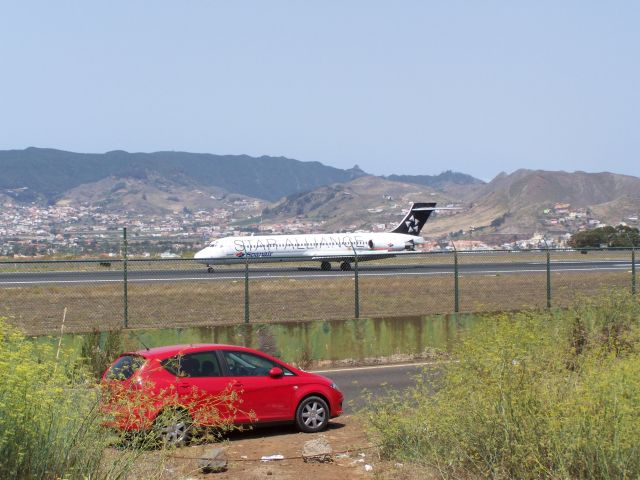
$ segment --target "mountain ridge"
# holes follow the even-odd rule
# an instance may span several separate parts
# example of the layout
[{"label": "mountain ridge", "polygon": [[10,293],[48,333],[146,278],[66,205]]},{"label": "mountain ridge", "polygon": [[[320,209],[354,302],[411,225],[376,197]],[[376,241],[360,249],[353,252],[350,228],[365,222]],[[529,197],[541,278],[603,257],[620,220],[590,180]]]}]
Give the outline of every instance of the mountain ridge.
[{"label": "mountain ridge", "polygon": [[[319,162],[304,162],[284,157],[206,154],[181,152],[130,153],[118,150],[96,155],[30,147],[24,150],[0,151],[0,203],[8,201],[98,205],[106,211],[160,215],[164,213],[194,210],[211,210],[238,201],[254,205],[251,211],[257,215],[263,206],[262,220],[275,223],[294,218],[320,222],[328,228],[369,228],[373,225],[395,222],[411,201],[436,201],[440,204],[458,204],[462,210],[435,214],[424,233],[432,237],[445,236],[453,232],[468,231],[494,235],[519,234],[527,235],[540,230],[560,233],[586,227],[575,218],[613,224],[637,217],[640,210],[640,178],[608,172],[576,172],[518,169],[510,173],[501,172],[488,183],[459,172],[446,171],[436,175],[403,175],[375,176],[367,174],[357,166],[346,170],[326,166]],[[555,204],[568,204],[567,208],[555,208]]]},{"label": "mountain ridge", "polygon": [[[572,212],[597,221],[610,224],[624,222],[626,218],[637,215],[640,210],[640,178],[631,176],[606,172],[591,173],[579,171],[575,172],[519,169],[509,174],[503,172],[477,190],[469,200],[469,206],[459,214],[433,223],[433,234],[443,234],[457,229],[468,230],[479,230],[486,233],[498,234],[521,233],[528,235],[538,230],[552,230],[559,233],[585,227],[570,216]],[[556,204],[569,207],[555,209]]]},{"label": "mountain ridge", "polygon": [[237,193],[270,201],[274,201],[292,193],[314,189],[327,184],[347,181],[367,174],[356,167],[346,170],[324,165],[319,162],[304,162],[284,157],[253,157],[246,155],[217,155],[205,153],[172,152],[134,153],[116,150],[101,154],[68,152],[61,150],[30,147],[24,150],[10,150],[0,151],[0,189],[8,190],[24,187],[29,189],[16,199],[23,201],[42,200],[53,203],[67,191],[80,185],[95,182],[109,176],[137,178],[145,171],[155,171],[161,176],[171,178],[180,175],[192,178],[196,182],[204,186],[222,188],[231,193]]}]

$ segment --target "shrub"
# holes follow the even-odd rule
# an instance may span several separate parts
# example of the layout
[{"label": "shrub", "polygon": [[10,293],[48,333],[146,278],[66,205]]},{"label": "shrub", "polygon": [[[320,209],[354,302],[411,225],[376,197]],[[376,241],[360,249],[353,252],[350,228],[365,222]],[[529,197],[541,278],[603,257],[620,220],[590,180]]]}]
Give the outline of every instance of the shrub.
[{"label": "shrub", "polygon": [[496,478],[635,478],[640,476],[640,371],[638,302],[630,297],[612,295],[606,303],[598,305],[585,302],[578,308],[556,313],[525,313],[484,318],[468,330],[454,353],[457,362],[449,364],[437,386],[421,381],[404,395],[397,395],[376,402],[364,413],[373,432],[380,440],[383,456],[418,462],[436,469],[444,477],[456,477],[460,474]]},{"label": "shrub", "polygon": [[7,325],[0,318],[0,376],[2,383],[0,394],[0,478],[25,479],[51,479],[120,478],[130,466],[127,455],[111,466],[101,465],[103,453],[110,440],[101,426],[101,417],[98,412],[98,391],[77,366],[67,356],[64,351],[58,361],[52,345],[27,339],[18,331]]},{"label": "shrub", "polygon": [[122,353],[123,343],[121,329],[102,332],[95,329],[90,333],[84,335],[81,350],[82,361],[87,367],[95,379],[99,380],[112,362]]}]

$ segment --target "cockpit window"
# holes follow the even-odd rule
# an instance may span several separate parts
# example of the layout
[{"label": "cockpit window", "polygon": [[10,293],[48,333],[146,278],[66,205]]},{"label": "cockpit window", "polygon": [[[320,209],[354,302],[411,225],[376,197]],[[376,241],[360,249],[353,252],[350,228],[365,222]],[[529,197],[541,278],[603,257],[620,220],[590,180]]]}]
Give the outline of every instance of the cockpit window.
[{"label": "cockpit window", "polygon": [[209,245],[209,247],[215,247],[217,246],[217,242],[216,241],[212,241]]}]

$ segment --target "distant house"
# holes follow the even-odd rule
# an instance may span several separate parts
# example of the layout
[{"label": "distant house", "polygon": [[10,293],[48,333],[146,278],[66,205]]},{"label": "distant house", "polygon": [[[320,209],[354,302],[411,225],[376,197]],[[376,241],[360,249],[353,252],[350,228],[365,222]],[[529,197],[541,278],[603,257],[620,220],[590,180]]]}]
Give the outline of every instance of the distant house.
[{"label": "distant house", "polygon": [[558,210],[568,209],[572,206],[568,203],[557,203],[554,205],[554,209],[557,211]]}]

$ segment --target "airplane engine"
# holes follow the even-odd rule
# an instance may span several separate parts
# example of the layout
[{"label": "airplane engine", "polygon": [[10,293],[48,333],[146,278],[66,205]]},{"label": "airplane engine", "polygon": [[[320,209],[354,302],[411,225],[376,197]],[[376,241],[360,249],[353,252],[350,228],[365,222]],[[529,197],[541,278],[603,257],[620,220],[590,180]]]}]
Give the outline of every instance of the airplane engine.
[{"label": "airplane engine", "polygon": [[405,250],[406,247],[404,243],[392,242],[383,242],[379,241],[369,240],[367,243],[370,249],[375,250],[400,251]]}]

